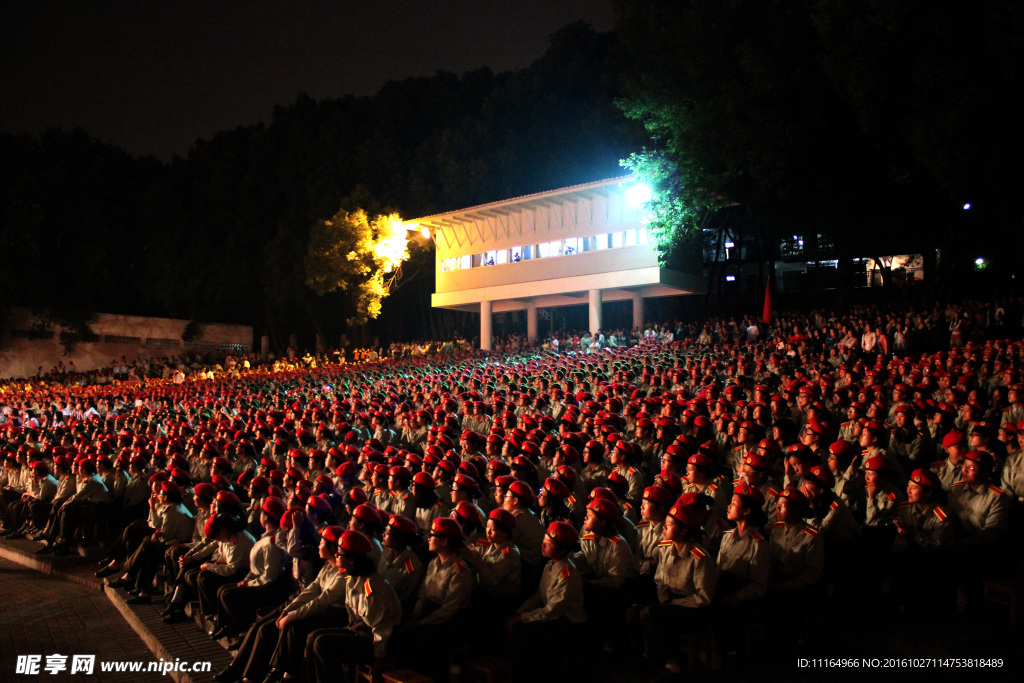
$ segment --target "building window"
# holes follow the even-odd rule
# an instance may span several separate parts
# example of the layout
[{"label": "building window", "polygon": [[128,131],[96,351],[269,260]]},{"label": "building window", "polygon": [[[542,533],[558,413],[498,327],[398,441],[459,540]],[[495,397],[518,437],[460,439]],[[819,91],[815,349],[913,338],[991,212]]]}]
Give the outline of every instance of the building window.
[{"label": "building window", "polygon": [[595,236],[594,237],[594,248],[597,250],[603,250],[608,248],[608,234],[600,234]]},{"label": "building window", "polygon": [[459,268],[463,270],[470,269],[472,266],[472,255],[465,255],[460,258],[460,263]]},{"label": "building window", "polygon": [[637,231],[632,229],[625,232],[625,246],[629,247],[636,246],[637,242]]},{"label": "building window", "polygon": [[509,259],[509,250],[502,250],[497,252],[497,256],[496,263],[499,264],[503,264],[508,263]]},{"label": "building window", "polygon": [[612,248],[619,248],[623,246],[624,240],[624,232],[616,232],[611,235],[611,244]]}]

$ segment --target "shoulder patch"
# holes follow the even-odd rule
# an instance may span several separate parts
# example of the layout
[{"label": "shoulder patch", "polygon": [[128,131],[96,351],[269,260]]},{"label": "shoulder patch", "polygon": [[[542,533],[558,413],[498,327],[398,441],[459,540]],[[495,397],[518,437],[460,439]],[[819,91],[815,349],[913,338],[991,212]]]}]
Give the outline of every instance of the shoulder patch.
[{"label": "shoulder patch", "polygon": [[691,554],[699,559],[703,559],[707,556],[707,552],[697,544],[690,549]]},{"label": "shoulder patch", "polygon": [[366,579],[364,585],[365,592],[367,596],[368,596],[372,595],[372,591],[373,592],[370,579]]},{"label": "shoulder patch", "polygon": [[814,537],[820,534],[818,531],[808,524],[805,524],[802,531],[808,535]]},{"label": "shoulder patch", "polygon": [[774,488],[769,486],[768,491],[768,492],[771,497],[777,497],[779,496],[779,492]]},{"label": "shoulder patch", "polygon": [[772,524],[772,528],[779,528],[785,526],[785,522],[778,521]]},{"label": "shoulder patch", "polygon": [[415,567],[413,561],[411,557],[410,557],[405,560],[404,567],[405,571],[409,574],[413,574],[415,571]]},{"label": "shoulder patch", "polygon": [[710,484],[706,487],[712,491],[716,491],[718,487],[713,483]]},{"label": "shoulder patch", "polygon": [[622,541],[621,537],[617,536],[608,536],[607,538],[611,543],[616,544],[620,543]]},{"label": "shoulder patch", "polygon": [[563,565],[560,574],[563,579],[570,579],[571,572],[568,565]]},{"label": "shoulder patch", "polygon": [[931,463],[929,467],[932,469],[939,469],[943,467],[946,463],[946,461],[945,460],[942,460]]},{"label": "shoulder patch", "polygon": [[897,497],[895,493],[896,492],[890,491],[887,496],[889,501],[895,501]]},{"label": "shoulder patch", "polygon": [[650,526],[651,522],[649,520],[645,520],[643,521],[642,521],[636,525],[638,529]]},{"label": "shoulder patch", "polygon": [[434,507],[439,508],[443,508],[443,504],[440,500],[435,503]]},{"label": "shoulder patch", "polygon": [[486,547],[491,545],[490,542],[485,539],[478,539],[473,541],[472,545],[476,547]]},{"label": "shoulder patch", "polygon": [[575,505],[577,502],[576,498],[572,495],[570,495],[567,499],[570,505]]},{"label": "shoulder patch", "polygon": [[673,542],[669,540],[664,540],[660,542],[659,541],[658,547],[665,547],[670,546],[674,543]]},{"label": "shoulder patch", "polygon": [[837,509],[839,506],[837,501],[833,500],[830,504],[830,509],[833,510]]},{"label": "shoulder patch", "polygon": [[948,515],[940,506],[936,505],[933,509],[935,516],[941,521],[945,521]]},{"label": "shoulder patch", "polygon": [[506,547],[502,548],[501,555],[505,556],[509,555],[510,551],[510,549],[507,545]]},{"label": "shoulder patch", "polygon": [[456,560],[454,564],[457,569],[461,571],[465,571],[467,570],[467,566],[460,560]]},{"label": "shoulder patch", "polygon": [[594,538],[594,534],[592,533],[587,533],[580,537],[580,540],[593,540]]},{"label": "shoulder patch", "polygon": [[908,501],[905,501],[900,503],[896,506],[900,509],[905,509],[910,507],[914,504]]},{"label": "shoulder patch", "polygon": [[762,542],[766,540],[764,536],[759,532],[755,530],[751,533],[751,537],[757,542]]},{"label": "shoulder patch", "polygon": [[988,490],[996,494],[997,495],[1002,495],[1006,492],[1004,490],[993,485],[989,485]]},{"label": "shoulder patch", "polygon": [[961,487],[966,485],[967,483],[968,482],[962,480],[952,484],[952,487]]},{"label": "shoulder patch", "polygon": [[628,474],[636,474],[636,469],[632,467],[631,467],[627,470]]}]

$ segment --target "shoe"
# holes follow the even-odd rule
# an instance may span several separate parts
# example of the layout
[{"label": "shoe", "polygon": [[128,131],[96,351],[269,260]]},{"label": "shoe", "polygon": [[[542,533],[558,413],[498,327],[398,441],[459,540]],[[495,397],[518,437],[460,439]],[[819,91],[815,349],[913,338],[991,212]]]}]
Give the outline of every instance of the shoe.
[{"label": "shoe", "polygon": [[35,552],[36,555],[43,555],[52,554],[54,550],[53,546],[46,545],[41,548],[37,549]]},{"label": "shoe", "polygon": [[62,556],[71,555],[73,551],[70,545],[66,543],[59,543],[53,547],[52,554],[56,556]]},{"label": "shoe", "polygon": [[168,603],[167,607],[161,612],[160,617],[166,617],[173,613],[173,612],[181,610],[181,605],[177,605],[173,603]]},{"label": "shoe", "polygon": [[117,589],[129,589],[134,585],[134,581],[127,579],[123,578],[119,578],[112,581],[108,581],[107,584],[109,587]]},{"label": "shoe", "polygon": [[151,600],[149,595],[140,594],[130,598],[125,601],[129,605],[151,605]]},{"label": "shoe", "polygon": [[120,570],[118,567],[105,566],[104,568],[96,572],[95,573],[96,578],[102,579],[115,573]]},{"label": "shoe", "polygon": [[17,540],[25,538],[25,534],[15,531],[5,537],[9,540]]},{"label": "shoe", "polygon": [[210,638],[214,640],[219,640],[223,638],[228,637],[232,632],[230,628],[227,625],[219,627],[210,634]]},{"label": "shoe", "polygon": [[171,624],[184,622],[188,620],[188,618],[182,610],[176,608],[165,616],[163,618],[164,623]]},{"label": "shoe", "polygon": [[97,566],[101,568],[107,567],[113,562],[115,558],[108,556],[97,562]]},{"label": "shoe", "polygon": [[276,683],[282,680],[284,675],[284,672],[277,669],[272,669],[263,680],[263,683]]},{"label": "shoe", "polygon": [[226,646],[226,650],[230,652],[234,652],[240,649],[243,641],[241,637],[234,637]]}]

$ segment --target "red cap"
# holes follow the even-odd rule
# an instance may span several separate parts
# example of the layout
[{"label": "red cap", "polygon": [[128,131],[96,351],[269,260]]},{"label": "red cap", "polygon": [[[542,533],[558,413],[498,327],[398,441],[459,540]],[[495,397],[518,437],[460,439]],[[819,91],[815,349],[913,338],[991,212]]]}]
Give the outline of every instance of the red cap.
[{"label": "red cap", "polygon": [[502,508],[496,508],[490,512],[487,519],[491,520],[498,526],[508,533],[510,533],[516,528],[516,516]]},{"label": "red cap", "polygon": [[742,483],[736,485],[733,493],[747,499],[752,507],[761,507],[764,503],[764,498],[759,490],[747,484]]},{"label": "red cap", "polygon": [[339,544],[339,549],[347,554],[365,557],[372,551],[372,542],[362,533],[357,531],[345,530],[341,535]]},{"label": "red cap", "polygon": [[929,489],[933,491],[941,489],[941,481],[936,474],[929,470],[920,468],[915,470],[910,477],[910,481],[918,485]]},{"label": "red cap", "polygon": [[656,485],[657,486],[650,486],[645,488],[643,494],[643,499],[663,506],[667,508],[672,504],[674,494],[665,487]]},{"label": "red cap", "polygon": [[329,544],[334,546],[338,545],[342,537],[346,531],[342,526],[332,525],[325,528],[320,534],[321,538]]},{"label": "red cap", "polygon": [[525,481],[515,480],[508,487],[509,492],[518,497],[524,499],[527,503],[531,505],[535,502],[536,496],[532,488]]},{"label": "red cap", "polygon": [[548,494],[563,498],[568,498],[571,494],[569,489],[563,481],[549,477],[545,481],[543,487]]},{"label": "red cap", "polygon": [[553,540],[558,546],[564,549],[573,549],[579,542],[579,534],[572,525],[565,522],[552,522],[547,529],[547,536]]},{"label": "red cap", "polygon": [[388,526],[393,529],[407,535],[415,535],[418,531],[416,524],[410,519],[404,516],[391,514],[389,517],[388,522]]},{"label": "red cap", "polygon": [[267,497],[264,501],[261,509],[273,520],[279,520],[283,517],[286,510],[285,504],[282,499],[273,497]]},{"label": "red cap", "polygon": [[448,517],[440,517],[434,519],[431,525],[431,534],[437,536],[463,538],[463,531],[460,525],[455,519]]},{"label": "red cap", "polygon": [[596,497],[588,503],[587,509],[593,511],[597,516],[606,521],[617,522],[621,517],[621,511],[618,505],[603,497]]}]

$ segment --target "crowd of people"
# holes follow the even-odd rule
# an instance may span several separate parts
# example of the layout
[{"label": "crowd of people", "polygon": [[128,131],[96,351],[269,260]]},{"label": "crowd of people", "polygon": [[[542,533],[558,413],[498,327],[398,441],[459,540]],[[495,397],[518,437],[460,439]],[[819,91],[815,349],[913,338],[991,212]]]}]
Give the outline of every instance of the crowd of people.
[{"label": "crowd of people", "polygon": [[568,654],[605,650],[671,676],[686,668],[679,647],[686,633],[713,632],[721,652],[736,651],[746,625],[770,621],[781,644],[796,647],[815,627],[824,603],[855,611],[885,595],[896,609],[976,609],[983,579],[1006,575],[1020,558],[1019,517],[1024,497],[1024,342],[1012,320],[964,329],[957,344],[933,333],[955,319],[976,321],[977,305],[920,312],[860,308],[847,315],[785,315],[769,325],[747,320],[653,326],[631,344],[588,346],[475,356],[459,355],[273,367],[256,363],[181,381],[163,375],[107,384],[11,383],[0,396],[0,516],[6,537],[38,540],[40,554],[68,553],[102,521],[112,534],[97,573],[139,605],[160,603],[167,622],[184,620],[188,604],[214,622],[213,638],[226,638],[235,660],[216,680],[337,679],[347,666],[408,667],[442,679],[457,652],[497,653],[537,679],[565,676]]}]

